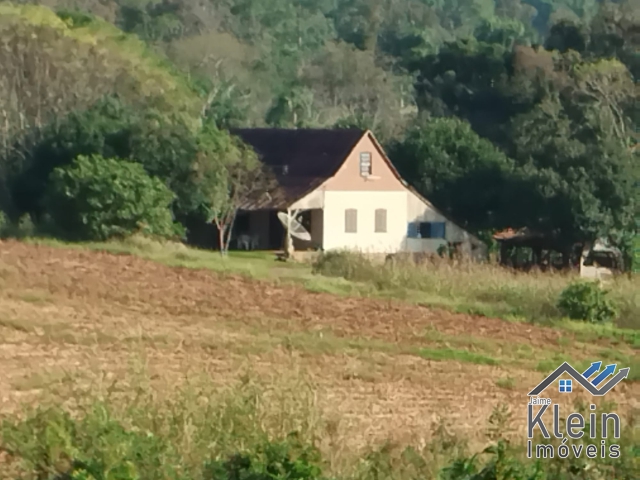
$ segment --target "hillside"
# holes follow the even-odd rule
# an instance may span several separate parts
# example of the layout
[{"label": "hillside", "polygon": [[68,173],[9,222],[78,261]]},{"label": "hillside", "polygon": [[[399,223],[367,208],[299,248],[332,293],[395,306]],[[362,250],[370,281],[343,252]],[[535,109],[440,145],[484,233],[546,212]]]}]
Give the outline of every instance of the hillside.
[{"label": "hillside", "polygon": [[[577,286],[586,296],[566,295],[583,321],[572,321],[558,299],[574,278],[582,248],[601,238],[620,250],[619,269],[637,271],[640,247],[639,88],[640,9],[636,0],[263,0],[26,0],[0,3],[0,371],[0,479],[49,480],[578,480],[638,480],[640,468],[636,415],[640,393],[640,289],[637,275],[617,275],[604,291],[594,284]],[[393,262],[381,266],[355,252],[325,252],[314,267],[274,261],[263,252],[227,252],[233,236],[241,233],[237,213],[254,195],[268,193],[274,174],[251,148],[230,133],[236,127],[371,129],[401,176],[444,215],[497,250],[495,232],[526,227],[543,241],[541,247],[501,253],[506,265],[525,267],[527,274],[492,262],[469,263],[443,251],[419,266]],[[530,461],[524,454],[526,393],[564,360],[585,370],[594,360],[631,368],[630,376],[597,406],[606,409],[611,401],[625,418],[621,459]],[[575,392],[557,400],[583,409],[585,397]]]},{"label": "hillside", "polygon": [[[633,358],[632,347],[603,338],[580,339],[574,332],[434,310],[397,301],[345,297],[322,293],[311,293],[297,286],[198,269],[173,268],[132,256],[31,245],[10,241],[0,243],[0,392],[0,410],[4,415],[21,412],[23,402],[72,406],[84,396],[115,392],[116,397],[146,384],[160,399],[171,396],[189,379],[205,377],[217,389],[239,384],[247,374],[266,390],[279,389],[293,406],[302,404],[304,395],[312,395],[319,421],[333,423],[333,443],[323,445],[337,466],[365,449],[391,440],[401,445],[419,444],[437,434],[436,428],[442,421],[450,432],[469,439],[477,448],[483,446],[489,419],[497,406],[507,404],[511,415],[505,435],[515,435],[518,444],[524,436],[526,393],[564,358],[581,365],[597,360]],[[606,400],[616,402],[620,413],[639,408],[640,382],[622,382]]]},{"label": "hillside", "polygon": [[[229,205],[243,203],[228,196],[225,184],[246,177],[236,172],[255,168],[250,151],[228,133],[231,127],[327,128],[369,128],[375,133],[403,178],[457,224],[487,240],[495,230],[526,227],[552,239],[553,249],[565,267],[575,261],[575,246],[603,236],[622,250],[628,268],[639,215],[637,146],[640,90],[637,83],[640,13],[636,2],[483,0],[463,0],[455,3],[414,0],[276,1],[268,6],[258,0],[178,0],[129,2],[124,0],[53,0],[44,5],[0,3],[0,36],[7,46],[0,54],[4,68],[0,73],[0,103],[6,120],[0,132],[0,210],[12,225],[28,217],[41,233],[76,240],[103,240],[123,225],[93,225],[79,232],[72,217],[59,212],[77,212],[91,205],[58,206],[66,186],[50,183],[52,172],[60,168],[73,176],[85,170],[72,167],[79,156],[91,156],[80,164],[118,158],[85,178],[86,182],[110,182],[106,169],[127,169],[119,160],[141,164],[145,174],[158,179],[174,194],[155,192],[166,200],[136,203],[162,203],[164,226],[152,225],[150,230],[211,248],[217,243],[198,234]],[[151,225],[150,211],[139,211],[136,222]],[[124,222],[128,215],[110,211],[109,222]],[[178,225],[169,226],[167,208]]]}]

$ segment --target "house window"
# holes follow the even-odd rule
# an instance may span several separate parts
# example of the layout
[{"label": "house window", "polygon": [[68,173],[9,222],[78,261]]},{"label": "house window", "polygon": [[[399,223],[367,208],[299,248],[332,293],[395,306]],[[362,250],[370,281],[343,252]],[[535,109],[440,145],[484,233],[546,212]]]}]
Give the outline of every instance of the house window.
[{"label": "house window", "polygon": [[410,238],[419,238],[442,239],[446,238],[446,222],[414,222],[408,224],[407,237]]},{"label": "house window", "polygon": [[568,379],[569,380],[560,380],[559,383],[559,392],[565,393],[569,393],[572,392],[572,380]]},{"label": "house window", "polygon": [[375,209],[375,233],[387,233],[387,209]]},{"label": "house window", "polygon": [[357,233],[357,209],[345,209],[345,233]]},{"label": "house window", "polygon": [[360,155],[360,175],[364,177],[369,177],[372,173],[371,152],[361,152]]}]

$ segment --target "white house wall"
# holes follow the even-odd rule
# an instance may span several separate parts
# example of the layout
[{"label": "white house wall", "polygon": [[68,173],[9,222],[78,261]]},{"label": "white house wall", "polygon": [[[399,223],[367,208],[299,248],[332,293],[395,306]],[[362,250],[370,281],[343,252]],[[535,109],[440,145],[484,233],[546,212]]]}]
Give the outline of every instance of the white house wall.
[{"label": "white house wall", "polygon": [[[322,215],[322,241],[324,250],[339,249],[348,249],[361,251],[367,253],[388,253],[402,251],[437,253],[439,247],[451,242],[469,242],[470,236],[466,231],[447,219],[432,206],[409,190],[403,191],[324,191],[324,207]],[[421,239],[407,238],[408,224],[411,222],[445,222],[445,239]],[[375,209],[387,209],[387,233],[375,233]],[[345,213],[346,209],[357,209],[357,233],[345,233]]]},{"label": "white house wall", "polygon": [[[325,250],[338,249],[346,249],[357,250],[367,253],[374,253],[395,252],[403,249],[407,228],[407,199],[405,191],[325,191],[324,196],[323,229],[323,246]],[[357,233],[345,233],[345,213],[345,209],[357,209]],[[387,233],[375,233],[375,209],[387,209]]]},{"label": "white house wall", "polygon": [[[448,243],[446,242],[463,242],[468,241],[469,237],[468,233],[447,219],[432,206],[425,202],[419,197],[409,190],[406,193],[406,204],[408,223],[415,222],[445,222],[445,239],[428,239],[406,238],[405,249],[412,252],[427,252],[436,253],[439,247]],[[407,226],[405,226],[405,235],[407,230]]]}]

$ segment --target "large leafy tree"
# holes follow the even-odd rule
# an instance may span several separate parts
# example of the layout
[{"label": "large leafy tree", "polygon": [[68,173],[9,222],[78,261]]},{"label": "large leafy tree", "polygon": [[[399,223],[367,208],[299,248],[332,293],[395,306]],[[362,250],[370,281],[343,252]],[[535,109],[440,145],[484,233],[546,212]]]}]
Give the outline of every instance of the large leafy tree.
[{"label": "large leafy tree", "polygon": [[607,124],[599,124],[592,115],[576,117],[575,111],[564,107],[556,95],[545,100],[531,112],[515,119],[513,125],[513,140],[517,146],[517,163],[530,172],[528,179],[530,207],[526,216],[521,217],[522,224],[556,237],[568,248],[575,242],[589,241],[600,236],[610,236],[619,238],[627,231],[633,228],[637,205],[637,187],[638,175],[637,160],[632,153]]},{"label": "large leafy tree", "polygon": [[479,137],[471,128],[468,122],[454,118],[435,118],[418,124],[409,130],[403,140],[393,143],[389,148],[391,158],[403,176],[409,180],[418,190],[438,207],[465,226],[477,230],[503,226],[507,220],[503,215],[504,196],[513,172],[513,161],[488,141]]},{"label": "large leafy tree", "polygon": [[[87,14],[76,12],[54,12],[46,7],[3,3],[0,7],[0,36],[3,46],[0,50],[0,161],[0,206],[14,213],[24,207],[12,205],[10,195],[12,180],[26,170],[33,170],[31,161],[47,135],[59,125],[70,114],[84,111],[104,96],[117,94],[130,106],[141,109],[154,108],[166,115],[175,114],[192,127],[197,127],[202,100],[185,77],[137,38],[125,35],[110,23]],[[86,139],[67,131],[67,145],[83,154],[97,151],[86,146],[96,139],[90,134]],[[35,172],[34,182],[41,184],[50,172],[50,168]],[[25,186],[21,201],[34,203],[27,198],[35,186]]]},{"label": "large leafy tree", "polygon": [[522,108],[519,102],[515,102],[510,88],[510,74],[511,46],[500,43],[490,43],[470,38],[448,42],[443,45],[437,53],[430,54],[414,63],[413,67],[419,72],[416,84],[416,92],[419,109],[423,112],[430,112],[440,115],[456,115],[470,122],[475,131],[493,141],[502,143],[505,139],[503,130],[510,118]]},{"label": "large leafy tree", "polygon": [[[141,164],[149,175],[159,178],[176,196],[171,206],[177,219],[185,224],[191,221],[206,221],[208,215],[207,196],[197,178],[196,163],[204,145],[200,140],[202,134],[200,130],[195,131],[178,119],[167,118],[155,110],[137,111],[123,104],[118,98],[108,97],[101,100],[86,110],[72,113],[62,121],[50,124],[45,130],[25,161],[25,167],[12,180],[13,199],[20,213],[28,212],[38,218],[44,210],[43,196],[51,172],[56,168],[68,165],[79,155],[100,155],[106,158],[115,157],[127,159]],[[205,129],[218,137],[216,141],[224,142],[230,138],[226,131]]]},{"label": "large leafy tree", "polygon": [[[633,39],[628,21],[615,29],[612,13],[602,13],[589,24],[576,19],[559,21],[552,29],[545,49],[510,43],[507,37],[476,29],[477,39],[446,43],[438,53],[428,55],[415,64],[420,72],[417,86],[421,110],[459,116],[469,120],[474,131],[500,145],[515,161],[516,169],[503,183],[503,194],[497,203],[494,217],[500,223],[515,227],[526,226],[556,238],[560,247],[568,249],[572,244],[602,236],[620,239],[633,230],[637,213],[637,158],[633,155],[637,127],[639,90],[626,66],[634,63],[625,53],[625,45],[632,45]],[[434,190],[427,183],[441,181],[436,166],[448,156],[440,153],[421,184],[424,192]],[[467,164],[464,152],[450,154],[450,171]],[[480,175],[470,176],[471,190],[485,183],[493,189],[497,186]],[[438,200],[447,208],[454,208],[462,199],[457,192],[448,198]],[[593,39],[602,37],[608,31],[608,43],[597,46]],[[410,164],[418,178],[424,177],[411,160],[401,160]],[[429,133],[413,133],[418,138],[429,138]],[[429,147],[424,150],[425,159],[434,156],[427,151],[436,147]],[[607,56],[619,58],[601,58],[601,49],[607,49]],[[464,135],[459,131],[455,136],[462,142]],[[435,137],[447,138],[440,130]],[[438,146],[438,138],[429,141]],[[482,212],[477,210],[474,215],[482,217]],[[601,25],[608,21],[608,29]]]},{"label": "large leafy tree", "polygon": [[136,116],[133,110],[124,106],[120,100],[114,97],[105,97],[85,110],[77,110],[42,127],[30,148],[12,154],[19,157],[20,168],[16,168],[10,178],[9,184],[13,202],[18,214],[28,213],[38,218],[44,211],[43,195],[51,172],[56,168],[68,165],[78,156],[98,154],[107,158],[114,157],[127,157],[130,152],[128,145],[128,132],[135,122]]},{"label": "large leafy tree", "polygon": [[88,156],[80,155],[71,164],[54,170],[47,188],[46,199],[47,210],[59,234],[73,240],[107,240],[114,237],[125,237],[136,233],[171,238],[181,234],[182,228],[174,223],[169,206],[175,195],[158,179],[148,176],[140,164],[115,158],[106,159],[98,155]]}]

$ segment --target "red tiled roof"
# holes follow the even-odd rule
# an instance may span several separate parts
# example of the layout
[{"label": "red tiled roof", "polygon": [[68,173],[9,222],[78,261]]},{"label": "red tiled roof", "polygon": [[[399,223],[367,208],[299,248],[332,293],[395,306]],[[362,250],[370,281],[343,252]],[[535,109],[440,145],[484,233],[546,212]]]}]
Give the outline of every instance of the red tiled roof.
[{"label": "red tiled roof", "polygon": [[498,241],[505,240],[511,240],[516,238],[523,239],[541,238],[544,236],[542,234],[530,231],[526,226],[522,228],[517,230],[510,228],[497,232],[493,234],[493,238]]},{"label": "red tiled roof", "polygon": [[505,240],[513,238],[519,235],[519,231],[514,230],[514,229],[509,228],[504,230],[497,232],[493,234],[493,238],[496,240]]},{"label": "red tiled roof", "polygon": [[241,129],[231,129],[230,133],[238,137],[245,143],[253,148],[267,166],[271,168],[279,185],[276,190],[262,196],[260,200],[244,206],[242,209],[248,210],[284,208],[316,188],[326,180],[334,175],[352,149],[364,134],[365,130],[355,129],[283,129],[261,128],[245,128]]}]

